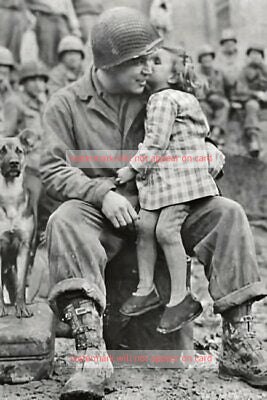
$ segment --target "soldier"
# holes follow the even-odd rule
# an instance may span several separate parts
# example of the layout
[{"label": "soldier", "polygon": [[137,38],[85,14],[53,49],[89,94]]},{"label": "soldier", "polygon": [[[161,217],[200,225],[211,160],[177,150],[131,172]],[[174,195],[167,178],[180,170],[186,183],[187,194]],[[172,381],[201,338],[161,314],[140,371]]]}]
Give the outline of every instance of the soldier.
[{"label": "soldier", "polygon": [[218,54],[217,59],[217,68],[222,71],[225,82],[225,87],[227,98],[230,99],[231,97],[231,93],[234,88],[240,73],[242,66],[242,64],[237,46],[238,41],[234,33],[231,29],[227,29],[222,32],[222,35],[220,41],[221,50]]},{"label": "soldier", "polygon": [[214,66],[215,52],[213,48],[209,45],[204,45],[199,52],[198,57],[199,66],[198,75],[202,89],[200,92],[199,100],[204,111],[208,118],[211,130],[211,137],[218,145],[222,146],[224,143],[224,136],[226,132],[229,112],[229,103],[225,95],[224,78],[221,72]]},{"label": "soldier", "polygon": [[59,89],[64,87],[70,83],[74,82],[83,75],[84,71],[83,64],[83,60],[85,56],[83,43],[80,39],[74,36],[65,36],[60,43],[58,49],[58,56],[61,62],[50,72],[49,77],[48,87],[49,95],[51,95]]},{"label": "soldier", "polygon": [[267,77],[267,67],[265,63],[265,51],[263,46],[259,44],[251,44],[247,49],[246,53],[248,60],[249,63],[250,61],[256,63],[260,65],[262,69],[262,71]]},{"label": "soldier", "polygon": [[36,33],[39,50],[39,56],[42,61],[50,67],[54,67],[57,62],[57,50],[60,40],[64,37],[70,34],[81,36],[78,20],[73,7],[72,0],[27,0],[30,9],[36,17]]},{"label": "soldier", "polygon": [[12,98],[16,96],[12,89],[11,82],[10,83],[11,78],[11,74],[14,68],[14,61],[12,53],[7,48],[0,46],[0,136],[4,135],[8,128],[7,105],[7,103],[11,97]]},{"label": "soldier", "polygon": [[26,29],[27,21],[25,0],[0,0],[0,45],[9,48],[12,52],[17,63],[20,61],[20,50],[22,38],[23,34]]},{"label": "soldier", "polygon": [[99,15],[103,10],[103,4],[102,0],[73,0],[73,4],[76,12],[76,14],[79,20],[82,37],[83,42],[86,43],[90,39],[90,35],[91,29],[97,19]]},{"label": "soldier", "polygon": [[22,91],[19,96],[14,96],[7,101],[6,111],[6,115],[8,119],[9,129],[9,136],[16,136],[19,132],[25,128],[30,128],[42,134],[42,119],[45,105],[47,100],[46,93],[46,84],[48,79],[48,75],[44,66],[40,63],[32,61],[22,65],[20,76],[20,84],[22,87]]},{"label": "soldier", "polygon": [[[247,142],[249,154],[253,157],[258,157],[260,152],[260,140],[259,111],[267,102],[267,84],[266,67],[262,60],[258,59],[258,55],[255,60],[249,61],[242,71],[236,86],[235,95],[237,101],[243,106],[245,111],[244,130],[245,138]],[[251,48],[246,52],[251,60]]]}]

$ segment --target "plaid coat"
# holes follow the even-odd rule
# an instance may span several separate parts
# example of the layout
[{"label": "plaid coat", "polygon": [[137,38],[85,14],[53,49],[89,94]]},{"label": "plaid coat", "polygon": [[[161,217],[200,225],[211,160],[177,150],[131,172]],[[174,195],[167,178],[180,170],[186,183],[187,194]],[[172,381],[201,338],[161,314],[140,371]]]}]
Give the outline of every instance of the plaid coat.
[{"label": "plaid coat", "polygon": [[[137,175],[137,184],[139,192],[139,198],[141,207],[148,210],[153,210],[175,204],[179,204],[196,199],[219,194],[217,186],[208,169],[208,162],[198,161],[202,157],[207,155],[205,139],[209,131],[208,123],[198,101],[193,95],[172,89],[166,89],[151,95],[147,105],[147,115],[145,123],[146,134],[142,147],[132,159],[131,164],[133,168],[139,172],[146,172]],[[192,161],[184,162],[182,156],[192,156]],[[159,158],[164,161],[155,163],[155,157]]]}]

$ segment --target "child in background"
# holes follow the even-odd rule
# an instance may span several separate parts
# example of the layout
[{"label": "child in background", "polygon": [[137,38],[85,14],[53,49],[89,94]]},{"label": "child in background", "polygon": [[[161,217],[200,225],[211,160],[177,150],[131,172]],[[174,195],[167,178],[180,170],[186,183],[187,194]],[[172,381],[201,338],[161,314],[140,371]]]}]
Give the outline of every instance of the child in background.
[{"label": "child in background", "polygon": [[[181,329],[185,324],[199,316],[202,311],[202,306],[186,287],[186,254],[180,233],[181,227],[187,216],[190,201],[219,194],[217,186],[209,171],[208,156],[205,139],[209,132],[207,120],[201,109],[199,102],[193,94],[195,85],[191,69],[187,70],[185,62],[185,54],[173,48],[163,47],[153,57],[153,73],[147,81],[153,93],[148,101],[145,125],[145,137],[144,142],[137,153],[128,166],[121,168],[118,172],[117,182],[122,185],[136,177],[141,209],[138,227],[138,238],[137,251],[139,275],[139,283],[136,291],[123,305],[120,310],[123,315],[130,316],[138,316],[160,305],[160,299],[154,283],[154,271],[157,255],[157,241],[161,247],[165,256],[171,279],[171,290],[169,303],[167,304],[157,329],[160,333],[165,334]],[[193,154],[206,157],[205,162],[176,163],[167,162],[159,163],[152,162],[153,157],[161,156],[180,157]]]}]

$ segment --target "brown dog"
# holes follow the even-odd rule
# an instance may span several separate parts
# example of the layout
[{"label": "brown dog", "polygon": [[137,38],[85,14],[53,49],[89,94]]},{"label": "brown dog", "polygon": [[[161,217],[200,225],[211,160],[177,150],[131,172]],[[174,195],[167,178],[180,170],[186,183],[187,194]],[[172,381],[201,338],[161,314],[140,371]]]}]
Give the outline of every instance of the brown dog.
[{"label": "brown dog", "polygon": [[17,318],[32,316],[31,312],[27,308],[25,302],[25,286],[28,268],[30,263],[32,252],[35,246],[37,223],[37,217],[38,195],[35,190],[30,189],[29,181],[25,172],[26,162],[26,155],[28,151],[27,143],[29,139],[34,140],[36,133],[25,129],[18,137],[10,138],[0,138],[0,263],[0,317],[4,317],[7,313],[5,308],[3,296],[3,288],[5,284],[8,291],[11,302],[15,304]]}]

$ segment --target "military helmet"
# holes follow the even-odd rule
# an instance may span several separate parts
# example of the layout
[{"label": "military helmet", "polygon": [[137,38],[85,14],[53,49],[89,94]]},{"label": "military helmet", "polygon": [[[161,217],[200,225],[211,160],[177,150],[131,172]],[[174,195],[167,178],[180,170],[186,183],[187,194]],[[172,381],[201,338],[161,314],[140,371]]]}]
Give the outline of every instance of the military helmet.
[{"label": "military helmet", "polygon": [[69,36],[66,36],[60,41],[57,52],[59,57],[65,52],[69,51],[73,51],[80,52],[83,59],[85,56],[85,52],[83,42],[78,37],[71,35],[67,35]]},{"label": "military helmet", "polygon": [[25,63],[21,66],[21,67],[19,79],[20,84],[23,84],[27,79],[39,77],[43,78],[47,82],[49,77],[45,66],[42,63],[34,61],[30,61]]},{"label": "military helmet", "polygon": [[215,52],[214,48],[210,45],[208,44],[204,44],[200,49],[198,53],[198,62],[201,62],[202,57],[207,55],[211,55],[213,58],[214,60],[215,56]]},{"label": "military helmet", "polygon": [[247,49],[246,54],[248,55],[248,57],[251,51],[256,51],[260,53],[261,53],[263,59],[265,56],[265,51],[263,46],[259,44],[254,44],[250,45]]},{"label": "military helmet", "polygon": [[157,45],[161,44],[162,39],[150,22],[142,13],[137,10],[127,7],[116,7],[105,11],[100,17],[98,21],[93,27],[91,33],[91,45],[94,59],[94,63],[97,68],[102,68],[107,69],[119,65],[124,62],[151,53]]},{"label": "military helmet", "polygon": [[14,68],[15,66],[14,59],[12,54],[10,50],[8,48],[1,46],[0,47],[0,65],[5,66],[9,66],[7,67]]},{"label": "military helmet", "polygon": [[220,43],[222,46],[224,42],[229,41],[235,41],[233,42],[237,43],[237,38],[233,30],[229,28],[228,29],[224,29],[221,35],[220,42]]}]

